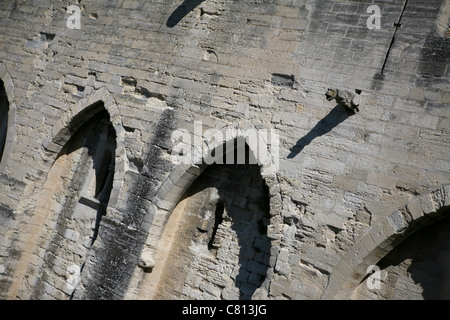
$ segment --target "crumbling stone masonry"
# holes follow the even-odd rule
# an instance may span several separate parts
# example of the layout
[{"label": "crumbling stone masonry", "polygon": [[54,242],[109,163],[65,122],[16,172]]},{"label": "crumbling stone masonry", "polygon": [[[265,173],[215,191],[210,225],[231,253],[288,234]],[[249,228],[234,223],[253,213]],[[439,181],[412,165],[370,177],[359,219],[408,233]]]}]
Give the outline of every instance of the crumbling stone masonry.
[{"label": "crumbling stone masonry", "polygon": [[[0,2],[0,299],[427,299],[450,298],[449,206],[450,202],[450,74],[449,1],[443,0],[273,0],[269,1],[193,0],[141,1],[131,0],[5,0]],[[207,163],[223,145],[245,146],[247,163]],[[247,130],[275,131],[280,141],[264,139],[256,148],[243,133]],[[179,131],[193,136],[183,147],[194,156],[190,162],[177,149]],[[257,157],[260,147],[272,157],[271,166]],[[197,122],[202,124],[202,133],[194,130]],[[376,17],[369,6],[381,9]]]}]

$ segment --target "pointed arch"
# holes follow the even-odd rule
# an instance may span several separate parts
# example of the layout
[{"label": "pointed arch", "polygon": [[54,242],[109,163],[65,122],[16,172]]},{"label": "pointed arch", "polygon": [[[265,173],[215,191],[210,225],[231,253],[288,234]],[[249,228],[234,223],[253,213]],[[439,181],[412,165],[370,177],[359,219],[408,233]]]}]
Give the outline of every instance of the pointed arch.
[{"label": "pointed arch", "polygon": [[446,185],[424,194],[414,197],[403,207],[394,211],[385,217],[378,223],[372,226],[347,252],[342,258],[330,276],[328,285],[321,299],[348,299],[359,284],[367,274],[367,268],[372,265],[376,264],[394,248],[418,230],[434,221],[448,216],[450,204],[450,185]]},{"label": "pointed arch", "polygon": [[114,99],[106,88],[102,88],[93,93],[89,96],[81,100],[69,110],[65,111],[58,121],[53,126],[50,136],[44,139],[43,146],[49,153],[52,160],[56,160],[57,155],[60,153],[63,147],[77,130],[89,119],[103,110],[107,111],[116,134],[117,149],[115,155],[115,166],[113,188],[111,192],[111,197],[108,206],[114,208],[117,204],[119,194],[122,188],[124,176],[128,160],[127,161],[125,146],[124,142],[125,138],[125,131],[123,127],[118,107]]},{"label": "pointed arch", "polygon": [[[26,293],[21,291],[24,284],[22,280],[36,252],[40,239],[46,246],[46,257],[42,259],[41,264],[53,265],[56,258],[51,255],[52,247],[59,248],[65,242],[73,252],[80,251],[72,256],[68,256],[64,263],[73,263],[66,271],[70,273],[75,272],[81,273],[83,265],[82,259],[86,258],[88,251],[72,247],[72,240],[83,239],[82,248],[88,248],[92,246],[97,236],[101,218],[116,205],[122,182],[126,153],[124,147],[124,133],[119,112],[114,100],[107,90],[99,90],[64,112],[52,128],[51,134],[42,142],[52,165],[43,186],[42,190],[30,199],[30,204],[25,207],[31,214],[31,222],[23,226],[22,233],[28,235],[22,255],[15,271],[15,281],[10,288],[8,295],[11,299]],[[45,226],[49,223],[54,224],[55,228],[49,237],[44,239],[42,235],[46,233]],[[60,289],[67,293],[73,291],[76,286],[72,283],[75,278],[67,282],[66,287]],[[41,296],[39,281],[31,294],[36,297]]]},{"label": "pointed arch", "polygon": [[[222,128],[214,131],[215,136],[212,143],[208,144],[204,141],[199,145],[193,145],[190,153],[184,156],[180,161],[163,181],[156,195],[156,205],[161,209],[171,211],[178,202],[183,194],[205,169],[211,160],[211,156],[219,147],[223,147],[225,155],[234,151],[234,146],[231,151],[227,146],[234,144],[237,140],[237,150],[245,144],[250,148],[249,152],[254,158],[261,169],[261,174],[265,180],[269,181],[275,177],[278,167],[279,154],[278,137],[276,133],[272,130],[270,139],[266,136],[260,134],[266,129],[260,130],[251,125],[239,123],[239,124]],[[206,135],[205,139],[210,138]]]},{"label": "pointed arch", "polygon": [[1,141],[0,160],[0,172],[5,172],[7,167],[10,156],[12,150],[16,132],[16,109],[14,91],[14,85],[12,80],[4,64],[0,61],[0,84],[3,88],[0,89],[4,92],[8,110],[3,114],[7,116],[7,121],[2,125],[6,125],[3,141]]},{"label": "pointed arch", "polygon": [[[201,256],[208,250],[216,253],[215,237],[218,225],[231,223],[220,218],[224,215],[231,218],[237,224],[230,228],[236,233],[239,250],[260,250],[255,246],[249,245],[244,238],[255,233],[249,229],[243,239],[238,226],[241,224],[241,213],[247,212],[254,220],[262,213],[269,224],[271,216],[270,207],[271,198],[270,191],[276,182],[278,149],[278,136],[273,132],[274,136],[268,137],[265,132],[245,123],[240,123],[235,125],[218,129],[206,130],[199,145],[193,143],[192,148],[163,180],[157,191],[153,201],[156,210],[152,210],[153,217],[145,247],[140,255],[143,265],[157,266],[150,274],[144,275],[136,270],[134,282],[138,287],[137,296],[144,299],[155,298],[154,294],[158,293],[162,281],[171,277],[163,273],[165,263],[170,255],[178,256],[178,250],[173,254],[169,247],[177,246],[172,242],[178,231],[182,233],[196,231],[184,220],[188,215],[193,222],[190,211],[198,200],[205,198],[200,210],[208,213],[198,215],[204,218],[205,230],[202,229],[210,238],[204,243]],[[236,288],[227,287],[225,296],[240,294],[245,298],[267,294],[268,289],[273,272],[270,271],[271,240],[270,233],[272,229],[266,227],[261,219],[255,224],[245,222],[241,225],[250,225],[261,238],[258,243],[265,249],[257,255],[264,255],[260,268],[261,273],[253,275],[254,281],[262,283],[244,293],[240,288],[243,274],[247,274],[243,262],[236,277]],[[225,176],[231,171],[238,175],[253,174],[255,168],[258,172],[252,179],[255,183],[261,179],[262,183],[260,191],[262,196],[257,205],[258,209],[252,213],[252,209],[231,210],[229,197],[244,197],[246,193],[232,187],[229,192],[224,192],[220,184],[209,180],[213,171]],[[228,167],[229,162],[224,160],[223,164],[212,163],[211,158],[221,158],[225,160],[233,152],[233,156],[237,157],[234,151],[245,145],[246,158],[251,170],[242,172]],[[182,245],[189,245],[189,240],[185,239]],[[208,131],[215,137],[209,140]],[[241,252],[238,259],[244,259]],[[246,206],[245,201],[240,204]],[[251,265],[258,265],[252,261]],[[209,211],[213,212],[211,217]]]}]

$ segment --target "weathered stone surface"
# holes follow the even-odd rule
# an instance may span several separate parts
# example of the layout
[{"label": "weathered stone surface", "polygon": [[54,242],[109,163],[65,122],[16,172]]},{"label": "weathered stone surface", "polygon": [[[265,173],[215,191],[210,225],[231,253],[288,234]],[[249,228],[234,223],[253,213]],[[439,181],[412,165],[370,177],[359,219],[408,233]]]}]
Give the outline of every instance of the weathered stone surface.
[{"label": "weathered stone surface", "polygon": [[399,233],[406,229],[407,224],[403,218],[400,212],[401,211],[396,211],[392,213],[388,216],[388,218],[389,222],[394,229],[396,233]]},{"label": "weathered stone surface", "polygon": [[[240,297],[264,299],[308,299],[348,297],[365,275],[363,265],[376,262],[420,225],[446,216],[450,202],[449,38],[444,36],[448,18],[448,0],[409,1],[406,6],[392,2],[318,0],[280,1],[197,1],[196,6],[168,1],[82,1],[79,29],[69,29],[67,7],[58,1],[40,0],[32,3],[4,0],[0,7],[0,299],[104,299],[147,298],[159,285],[142,281],[162,266],[175,276],[163,298],[235,299]],[[270,168],[263,166],[262,176],[240,171],[217,170],[215,175],[227,207],[239,217],[239,229],[225,214],[215,232],[218,240],[209,247],[218,253],[216,257],[197,241],[214,228],[214,212],[206,212],[218,198],[212,195],[197,203],[193,194],[185,194],[207,168],[205,152],[235,138],[250,128],[275,131],[280,141],[264,138],[263,146],[276,156]],[[90,168],[82,158],[92,156],[92,148],[85,154],[68,144],[80,128],[102,110],[108,113],[116,143],[113,168],[98,160]],[[177,261],[176,250],[167,247],[167,232],[183,201],[190,201],[200,225],[186,223],[171,231],[183,247],[184,261],[195,261],[193,272],[175,273],[165,261]],[[381,294],[357,289],[356,296],[367,298],[427,298],[418,286],[409,286],[405,276],[406,263],[382,276],[387,291]],[[98,201],[95,182],[89,189],[93,196],[77,195],[92,178],[102,176],[113,173],[109,202]],[[175,133],[185,132],[190,138],[182,144],[194,161],[185,163],[176,151]],[[376,4],[381,8],[380,28],[368,29],[368,6]],[[231,127],[233,134],[213,142],[212,136]],[[435,264],[414,268],[435,277]],[[266,213],[261,221],[251,221],[248,213],[258,211]],[[341,95],[327,101],[327,88],[338,88]],[[173,255],[169,260],[156,257],[164,248]],[[390,273],[402,280],[391,286]],[[253,201],[262,189],[267,198]],[[243,229],[255,238],[242,240]],[[266,187],[254,184],[262,178]],[[241,250],[243,242],[254,246]],[[199,132],[195,121],[203,121]],[[433,282],[421,279],[429,287]]]}]

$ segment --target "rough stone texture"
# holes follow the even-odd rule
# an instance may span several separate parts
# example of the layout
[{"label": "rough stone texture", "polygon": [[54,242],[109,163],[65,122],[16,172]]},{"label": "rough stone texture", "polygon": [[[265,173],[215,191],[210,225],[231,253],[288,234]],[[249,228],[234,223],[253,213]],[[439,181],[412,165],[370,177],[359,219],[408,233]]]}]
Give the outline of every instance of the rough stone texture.
[{"label": "rough stone texture", "polygon": [[431,226],[425,227],[412,236],[396,248],[380,261],[379,288],[375,290],[368,287],[366,282],[371,280],[367,279],[358,286],[353,295],[352,299],[390,299],[415,300],[430,299],[434,300],[439,299],[448,299],[450,296],[450,279],[448,274],[448,270],[450,266],[449,227],[449,219],[447,218]]},{"label": "rough stone texture", "polygon": [[[367,264],[375,264],[427,221],[444,217],[448,211],[450,174],[449,41],[444,29],[448,22],[448,0],[427,0],[391,1],[342,0],[204,1],[178,1],[84,0],[78,4],[60,0],[6,1],[0,2],[0,124],[8,123],[0,140],[5,142],[0,165],[0,298],[5,299],[145,299],[158,283],[141,263],[150,256],[157,267],[156,253],[172,214],[184,194],[206,167],[181,163],[181,156],[173,154],[172,132],[183,129],[197,138],[193,121],[202,121],[203,130],[234,128],[237,132],[251,128],[276,130],[279,136],[279,170],[260,172],[269,191],[270,213],[266,236],[270,240],[269,267],[262,284],[253,278],[254,299],[312,299],[349,297],[366,275]],[[75,199],[75,182],[85,183],[75,169],[83,163],[74,157],[53,185],[51,173],[60,168],[60,153],[75,132],[102,110],[107,110],[116,138],[114,177],[106,213],[96,226],[72,227],[70,217],[50,199]],[[200,276],[193,274],[183,280],[196,290],[181,289],[173,294],[198,298],[236,298],[236,288],[220,284],[221,294],[213,284],[223,278],[206,278],[205,295],[199,295]],[[360,93],[359,113],[352,114],[326,97],[328,87]],[[73,3],[81,7],[81,29],[68,29],[66,8]],[[375,4],[381,8],[381,29],[367,29],[367,6]],[[428,296],[419,290],[391,285],[389,298]],[[97,228],[96,240],[86,247],[84,239]],[[391,272],[406,280],[404,265]],[[40,206],[32,205],[38,194],[45,195]],[[361,293],[360,297],[379,298],[382,294],[368,295]],[[60,242],[57,252],[48,244]],[[4,112],[5,96],[10,110]],[[235,175],[238,184],[245,175]],[[76,263],[67,264],[77,254]],[[187,227],[188,234],[198,231]],[[189,259],[199,259],[194,253]],[[421,271],[433,272],[421,266]]]},{"label": "rough stone texture", "polygon": [[[250,299],[266,278],[270,268],[269,264],[271,249],[270,240],[267,236],[267,226],[269,222],[269,204],[268,191],[261,177],[258,165],[226,165],[212,164],[190,188],[173,212],[166,226],[166,231],[159,241],[163,243],[155,253],[156,259],[159,263],[152,272],[157,273],[159,278],[158,287],[152,292],[147,292],[148,296],[159,299]],[[153,279],[156,275],[147,275]]]},{"label": "rough stone texture", "polygon": [[108,118],[108,113],[102,112],[90,120],[78,130],[63,149],[54,163],[42,190],[30,199],[25,212],[29,217],[29,224],[21,224],[17,232],[25,236],[25,246],[21,253],[21,258],[14,271],[14,278],[27,278],[26,282],[20,286],[14,287],[23,298],[40,299],[64,299],[72,296],[76,287],[83,291],[85,284],[80,282],[79,275],[85,264],[89,250],[97,237],[99,225],[109,199],[112,186],[114,169],[115,133]]}]

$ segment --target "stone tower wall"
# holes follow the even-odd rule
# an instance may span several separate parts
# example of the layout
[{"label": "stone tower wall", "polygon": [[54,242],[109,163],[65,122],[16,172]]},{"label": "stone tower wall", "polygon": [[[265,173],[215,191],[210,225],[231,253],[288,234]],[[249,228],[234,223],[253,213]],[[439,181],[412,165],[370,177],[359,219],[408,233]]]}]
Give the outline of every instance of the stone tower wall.
[{"label": "stone tower wall", "polygon": [[[275,139],[259,140],[272,158],[271,166],[260,162],[261,174],[269,193],[270,217],[266,231],[270,244],[269,266],[261,286],[252,294],[255,299],[313,299],[381,296],[357,288],[367,275],[367,266],[374,265],[417,230],[445,216],[450,202],[450,114],[448,0],[307,0],[233,1],[225,0],[145,1],[123,0],[9,0],[0,2],[0,75],[9,106],[4,152],[0,163],[0,297],[4,299],[29,299],[35,297],[54,299],[145,299],[158,281],[158,269],[164,262],[156,259],[174,208],[206,166],[186,163],[175,149],[177,133],[188,133],[193,139],[183,145],[199,158],[221,144],[241,137],[249,130],[274,133]],[[52,253],[49,242],[55,226],[38,218],[48,213],[36,204],[40,195],[64,195],[69,189],[48,183],[48,177],[66,143],[90,119],[106,109],[116,136],[114,175],[106,214],[99,219],[98,233],[79,269],[70,269],[62,262],[51,271],[45,262]],[[356,94],[360,101],[357,113],[352,113],[336,100],[326,100],[328,88]],[[65,242],[82,240],[70,232],[61,232]],[[80,26],[76,26],[77,11],[67,10],[73,4],[80,10]],[[208,132],[220,132],[220,139],[208,139]],[[75,251],[61,249],[59,255],[77,255]],[[49,221],[63,218],[56,213]],[[259,152],[247,141],[253,154]],[[409,296],[418,297],[416,288]],[[198,228],[194,223],[186,230]]]}]

